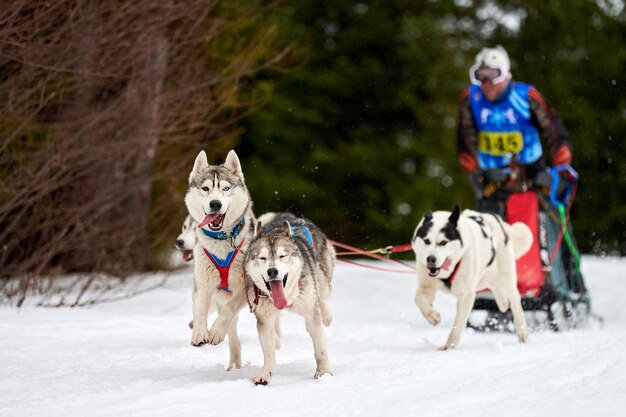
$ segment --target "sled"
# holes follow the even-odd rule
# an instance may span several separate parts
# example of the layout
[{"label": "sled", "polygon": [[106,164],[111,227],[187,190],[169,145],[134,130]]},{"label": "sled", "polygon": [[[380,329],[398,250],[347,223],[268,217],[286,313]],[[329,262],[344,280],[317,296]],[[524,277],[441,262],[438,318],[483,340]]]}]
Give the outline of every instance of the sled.
[{"label": "sled", "polygon": [[[523,222],[530,228],[534,239],[531,249],[523,256],[517,260],[518,289],[522,297],[522,306],[526,314],[529,327],[534,330],[541,329],[549,329],[555,331],[579,327],[586,324],[592,316],[590,298],[580,271],[580,257],[567,216],[568,209],[573,201],[578,175],[572,168],[565,164],[551,169],[549,177],[543,178],[545,187],[549,191],[549,195],[536,191],[511,192],[505,204],[505,219],[507,223]],[[468,326],[480,331],[514,331],[511,312],[500,312],[490,291],[478,292]]]}]

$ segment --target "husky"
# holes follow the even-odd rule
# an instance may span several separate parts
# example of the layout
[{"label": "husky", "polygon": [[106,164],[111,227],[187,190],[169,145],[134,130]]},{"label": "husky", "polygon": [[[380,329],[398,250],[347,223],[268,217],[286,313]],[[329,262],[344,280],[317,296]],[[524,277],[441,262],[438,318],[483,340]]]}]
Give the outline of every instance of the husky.
[{"label": "husky", "polygon": [[[198,154],[189,178],[189,186],[185,197],[185,201],[189,214],[197,224],[196,231],[197,243],[194,248],[193,329],[191,343],[194,347],[206,344],[217,345],[223,341],[227,333],[229,337],[230,359],[228,369],[241,368],[241,349],[237,331],[238,314],[245,304],[244,256],[254,237],[255,218],[253,214],[251,197],[246,187],[240,162],[235,152],[230,150],[223,165],[209,165],[204,150]],[[207,315],[213,302],[217,307],[218,315],[209,330],[207,324]]]},{"label": "husky", "polygon": [[473,307],[477,291],[489,289],[493,292],[499,310],[504,312],[511,308],[517,337],[520,342],[526,342],[528,337],[528,329],[521,303],[521,297],[517,288],[517,276],[515,260],[522,256],[530,249],[533,239],[530,229],[523,223],[506,224],[498,215],[465,210],[461,213],[458,204],[452,213],[444,211],[426,212],[416,228],[411,242],[416,258],[418,285],[415,302],[428,322],[436,326],[440,321],[440,314],[432,307],[436,290],[449,290],[457,299],[457,309],[453,327],[447,341],[441,350],[446,350],[458,346],[462,332],[466,325]]},{"label": "husky", "polygon": [[295,312],[304,318],[306,328],[312,339],[316,364],[315,379],[325,374],[332,374],[330,370],[323,326],[329,326],[333,320],[328,299],[331,293],[333,269],[336,257],[334,249],[320,229],[307,220],[295,218],[291,222],[279,217],[273,222],[263,225],[259,222],[256,228],[255,239],[251,245],[246,256],[245,265],[247,289],[250,307],[254,313],[257,321],[257,328],[264,357],[264,364],[260,374],[251,379],[257,385],[267,385],[272,377],[276,364],[275,351],[279,346],[279,337],[276,333],[276,325],[280,312],[285,309]]},{"label": "husky", "polygon": [[[193,250],[197,242],[196,230],[197,224],[190,215],[187,215],[181,227],[181,234],[176,239],[175,245],[177,250],[181,252],[181,256],[184,262],[189,262],[194,258]],[[214,302],[208,311],[209,315],[215,309]],[[188,324],[189,328],[193,330],[193,319]]]},{"label": "husky", "polygon": [[197,238],[196,233],[197,224],[190,215],[187,215],[181,229],[181,233],[176,239],[175,245],[177,250],[182,251],[182,257],[183,261],[188,262],[193,259],[193,250],[197,242]]}]

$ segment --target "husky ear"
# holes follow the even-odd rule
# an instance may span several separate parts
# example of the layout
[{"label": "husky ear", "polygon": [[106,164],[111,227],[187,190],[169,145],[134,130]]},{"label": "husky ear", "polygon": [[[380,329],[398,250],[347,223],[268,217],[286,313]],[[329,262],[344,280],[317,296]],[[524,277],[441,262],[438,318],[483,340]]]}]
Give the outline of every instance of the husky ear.
[{"label": "husky ear", "polygon": [[460,206],[457,204],[454,209],[452,213],[449,218],[449,222],[455,226],[455,228],[457,224],[460,216]]},{"label": "husky ear", "polygon": [[241,166],[240,161],[237,155],[234,150],[230,150],[227,156],[225,161],[224,166],[244,181],[244,177]]},{"label": "husky ear", "polygon": [[255,227],[254,235],[256,239],[257,238],[262,234],[263,228],[262,223],[259,221],[258,221]]},{"label": "husky ear", "polygon": [[288,234],[286,235],[291,236],[291,227],[288,221],[286,219],[283,223],[283,233]]},{"label": "husky ear", "polygon": [[192,170],[189,177],[189,182],[191,182],[197,172],[198,173],[205,169],[209,166],[206,154],[204,150],[200,151],[195,160],[193,169]]},{"label": "husky ear", "polygon": [[428,221],[432,220],[432,212],[429,210],[424,213],[423,218],[427,221]]}]

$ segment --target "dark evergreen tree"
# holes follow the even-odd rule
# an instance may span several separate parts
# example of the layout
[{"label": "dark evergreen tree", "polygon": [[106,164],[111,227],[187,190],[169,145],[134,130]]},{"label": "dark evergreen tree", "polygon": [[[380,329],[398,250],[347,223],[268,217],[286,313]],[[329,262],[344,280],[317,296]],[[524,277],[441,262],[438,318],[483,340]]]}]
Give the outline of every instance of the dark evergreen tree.
[{"label": "dark evergreen tree", "polygon": [[574,166],[583,177],[572,216],[580,245],[585,251],[615,249],[626,253],[624,234],[625,165],[619,153],[625,125],[624,78],[626,59],[624,14],[600,8],[596,2],[581,0],[564,3],[556,0],[506,1],[394,1],[357,3],[345,1],[292,2],[280,9],[282,36],[292,40],[305,58],[299,68],[289,73],[264,73],[264,88],[274,90],[266,106],[246,119],[241,150],[257,213],[290,210],[318,222],[332,238],[367,247],[408,242],[412,229],[425,209],[450,209],[456,202],[467,208],[474,204],[470,187],[456,161],[455,124],[458,95],[469,82],[467,71],[480,47],[502,44],[512,55],[514,78],[536,85],[558,111],[574,141]]}]

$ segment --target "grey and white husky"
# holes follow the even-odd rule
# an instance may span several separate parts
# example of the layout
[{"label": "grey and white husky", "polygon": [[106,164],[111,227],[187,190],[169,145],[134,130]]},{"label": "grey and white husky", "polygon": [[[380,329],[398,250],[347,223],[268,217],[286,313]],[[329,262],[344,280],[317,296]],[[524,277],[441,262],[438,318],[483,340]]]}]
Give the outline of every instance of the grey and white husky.
[{"label": "grey and white husky", "polygon": [[197,238],[196,234],[197,224],[190,215],[187,215],[182,225],[181,229],[181,233],[176,239],[175,245],[177,250],[181,251],[182,255],[182,259],[186,262],[192,261],[193,257],[193,250],[197,242]]},{"label": "grey and white husky", "polygon": [[334,249],[320,229],[307,220],[292,218],[291,222],[284,220],[285,216],[281,214],[274,221],[263,225],[259,222],[257,226],[256,236],[247,253],[245,266],[248,296],[251,301],[250,306],[257,319],[257,328],[264,357],[264,364],[260,374],[251,379],[256,384],[266,385],[270,381],[276,365],[275,352],[279,345],[276,323],[281,311],[286,309],[303,316],[306,328],[313,341],[316,370],[313,378],[318,378],[327,373],[331,375],[323,327],[331,325],[332,317],[328,299],[331,293],[332,274],[336,257]]},{"label": "grey and white husky", "polygon": [[[228,369],[241,367],[241,349],[237,331],[238,314],[245,304],[244,256],[254,236],[254,218],[251,198],[244,182],[244,177],[239,160],[235,152],[230,150],[223,165],[209,165],[204,150],[198,154],[189,178],[189,187],[185,198],[185,202],[190,215],[197,224],[196,232],[197,242],[194,251],[193,327],[191,342],[195,347],[207,344],[217,345],[223,341],[227,333],[229,337],[230,360]],[[207,324],[207,314],[213,302],[217,307],[218,315],[209,330]]]},{"label": "grey and white husky", "polygon": [[452,213],[446,211],[426,212],[415,230],[412,240],[412,246],[416,256],[416,263],[419,286],[415,298],[415,302],[428,322],[436,326],[440,321],[440,314],[433,307],[436,290],[449,290],[457,299],[457,309],[453,327],[446,343],[441,349],[446,350],[457,346],[462,332],[466,325],[475,301],[476,292],[487,288],[493,292],[498,308],[503,312],[511,309],[519,342],[525,342],[528,337],[528,330],[521,303],[521,298],[517,288],[516,260],[522,256],[530,249],[533,239],[530,229],[523,223],[506,224],[498,215],[465,210],[461,213],[458,205]]}]

